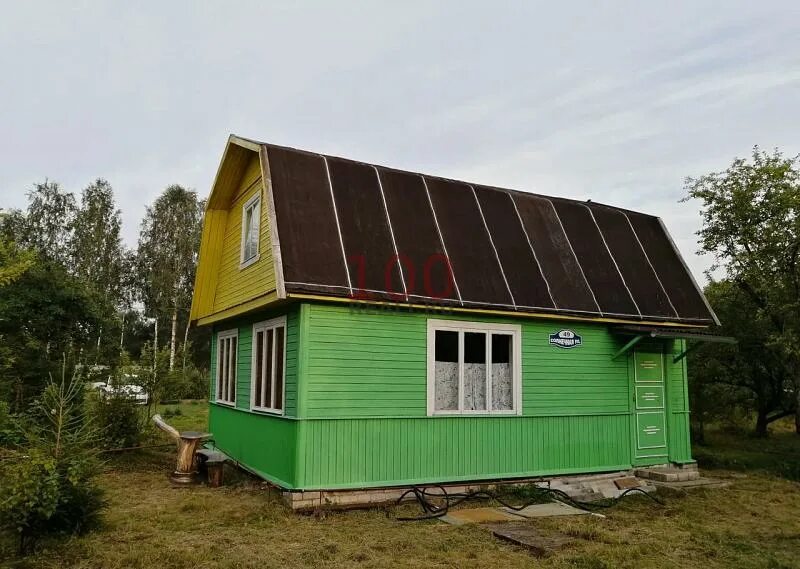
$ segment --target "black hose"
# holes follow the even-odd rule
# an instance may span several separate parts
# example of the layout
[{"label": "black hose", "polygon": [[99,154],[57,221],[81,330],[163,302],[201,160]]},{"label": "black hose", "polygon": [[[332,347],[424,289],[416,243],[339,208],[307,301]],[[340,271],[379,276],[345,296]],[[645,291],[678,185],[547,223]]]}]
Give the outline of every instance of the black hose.
[{"label": "black hose", "polygon": [[[643,494],[661,506],[666,505],[662,501],[640,488],[629,488],[614,498],[609,498],[593,502],[585,502],[573,499],[563,491],[558,489],[535,487],[537,495],[520,506],[516,506],[507,502],[495,493],[487,491],[475,491],[464,493],[449,493],[442,485],[435,485],[431,488],[438,488],[442,493],[430,493],[430,487],[413,487],[405,491],[395,502],[395,507],[399,505],[409,494],[413,494],[423,511],[423,515],[412,517],[395,517],[395,521],[417,521],[440,518],[448,513],[451,508],[471,499],[486,499],[496,502],[513,511],[520,511],[533,504],[541,503],[542,498],[547,498],[551,501],[556,501],[590,512],[596,509],[609,508],[617,504],[621,499],[634,493],[639,493]],[[441,506],[431,502],[431,498],[445,500]]]}]

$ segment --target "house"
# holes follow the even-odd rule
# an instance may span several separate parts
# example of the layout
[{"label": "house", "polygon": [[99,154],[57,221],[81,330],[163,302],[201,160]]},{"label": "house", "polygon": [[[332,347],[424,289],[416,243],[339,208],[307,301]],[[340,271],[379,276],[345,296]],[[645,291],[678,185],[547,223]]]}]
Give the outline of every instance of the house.
[{"label": "house", "polygon": [[213,329],[210,388],[210,427],[216,446],[249,470],[287,490],[333,490],[611,471],[646,465],[692,463],[687,388],[687,340],[714,340],[705,330],[717,320],[659,218],[610,206],[477,185],[357,162],[230,136],[207,204],[191,317],[193,323]]}]

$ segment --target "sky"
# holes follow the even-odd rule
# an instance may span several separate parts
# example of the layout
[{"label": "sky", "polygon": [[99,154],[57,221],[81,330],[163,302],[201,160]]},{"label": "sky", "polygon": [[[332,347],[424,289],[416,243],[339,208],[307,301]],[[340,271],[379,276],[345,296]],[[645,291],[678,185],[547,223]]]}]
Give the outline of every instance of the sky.
[{"label": "sky", "polygon": [[207,196],[229,134],[473,182],[607,203],[661,216],[699,282],[713,259],[697,255],[698,203],[679,203],[685,178],[725,169],[735,157],[747,157],[755,145],[800,154],[800,1],[739,2],[348,2],[0,2],[0,208],[24,207],[32,183],[50,178],[76,194],[99,176],[112,182],[122,214],[124,239],[134,247],[144,210],[168,184],[181,184]]}]

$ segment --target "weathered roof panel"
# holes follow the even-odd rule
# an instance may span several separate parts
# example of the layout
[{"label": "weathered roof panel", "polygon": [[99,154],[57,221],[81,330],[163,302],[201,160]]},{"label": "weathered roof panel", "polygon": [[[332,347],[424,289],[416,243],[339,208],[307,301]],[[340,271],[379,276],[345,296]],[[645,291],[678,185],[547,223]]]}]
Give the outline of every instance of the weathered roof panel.
[{"label": "weathered roof panel", "polygon": [[616,317],[646,321],[709,324],[716,320],[659,218],[614,207],[465,183],[266,144],[285,281],[286,292],[317,292],[331,296],[368,295],[380,300],[434,301],[442,304],[516,311],[533,311]]}]

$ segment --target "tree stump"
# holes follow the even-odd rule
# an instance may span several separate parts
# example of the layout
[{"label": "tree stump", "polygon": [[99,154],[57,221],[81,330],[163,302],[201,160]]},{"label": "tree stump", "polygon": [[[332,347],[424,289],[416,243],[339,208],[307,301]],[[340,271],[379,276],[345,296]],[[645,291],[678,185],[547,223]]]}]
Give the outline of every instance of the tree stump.
[{"label": "tree stump", "polygon": [[156,414],[152,419],[154,423],[176,441],[177,445],[177,456],[176,467],[170,478],[173,483],[184,485],[193,483],[198,470],[195,458],[196,452],[201,443],[210,438],[211,434],[192,431],[188,431],[181,433],[164,421],[160,415]]}]

